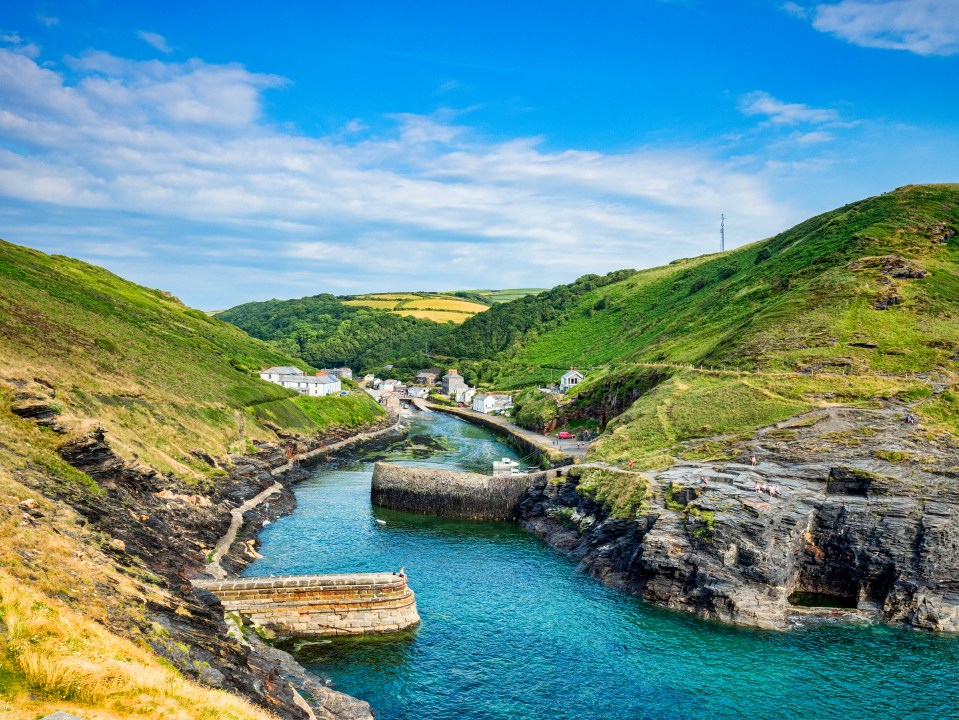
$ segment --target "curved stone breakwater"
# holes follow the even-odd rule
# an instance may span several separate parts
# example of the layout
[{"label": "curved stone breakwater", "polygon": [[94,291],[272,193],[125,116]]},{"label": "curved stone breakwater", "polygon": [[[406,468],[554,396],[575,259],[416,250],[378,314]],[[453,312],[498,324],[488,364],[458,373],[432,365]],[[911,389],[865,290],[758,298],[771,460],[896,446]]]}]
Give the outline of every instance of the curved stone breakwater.
[{"label": "curved stone breakwater", "polygon": [[413,591],[409,587],[404,576],[391,573],[357,573],[332,575],[308,575],[234,579],[215,581],[195,581],[195,585],[216,595],[226,611],[239,613],[258,627],[264,627],[285,636],[306,636],[350,635],[394,632],[416,626],[420,620]]},{"label": "curved stone breakwater", "polygon": [[561,470],[551,470],[527,474],[490,476],[471,472],[446,470],[437,468],[408,467],[379,462],[374,465],[371,488],[371,500],[374,505],[401,511],[478,520],[509,520],[518,518],[519,504],[529,486],[537,482],[545,483],[561,474]]}]

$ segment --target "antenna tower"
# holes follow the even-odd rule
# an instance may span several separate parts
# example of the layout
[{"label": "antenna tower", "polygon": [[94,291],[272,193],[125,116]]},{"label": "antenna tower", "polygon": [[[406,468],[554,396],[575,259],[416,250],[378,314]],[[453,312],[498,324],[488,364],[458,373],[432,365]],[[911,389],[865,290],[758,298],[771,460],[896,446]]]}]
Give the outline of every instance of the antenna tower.
[{"label": "antenna tower", "polygon": [[721,244],[721,252],[724,252],[725,233],[724,226],[724,213],[721,216],[721,226],[720,230]]}]

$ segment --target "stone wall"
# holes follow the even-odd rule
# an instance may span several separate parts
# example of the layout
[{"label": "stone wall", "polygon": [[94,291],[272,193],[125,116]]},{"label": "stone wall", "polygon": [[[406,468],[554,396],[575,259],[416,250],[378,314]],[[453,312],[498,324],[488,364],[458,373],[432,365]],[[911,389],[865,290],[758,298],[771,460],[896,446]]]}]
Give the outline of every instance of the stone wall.
[{"label": "stone wall", "polygon": [[419,621],[415,598],[404,577],[390,573],[367,573],[359,574],[289,576],[265,578],[243,578],[218,581],[195,581],[195,585],[216,595],[226,611],[239,613],[256,626],[269,628],[282,635],[346,635],[393,632],[415,626]]},{"label": "stone wall", "polygon": [[540,459],[545,458],[549,466],[554,468],[573,464],[573,458],[561,451],[546,445],[552,439],[544,435],[542,440],[535,442],[507,422],[501,421],[498,416],[486,415],[458,408],[435,404],[429,404],[429,408],[433,410],[456,416],[468,422],[488,429],[506,438],[508,443],[524,455],[535,455]]},{"label": "stone wall", "polygon": [[374,505],[403,511],[480,520],[506,520],[517,518],[519,502],[530,485],[538,480],[544,482],[558,476],[562,470],[551,470],[528,474],[490,476],[462,471],[453,471],[434,468],[405,467],[379,462],[374,467],[371,489],[371,498]]}]

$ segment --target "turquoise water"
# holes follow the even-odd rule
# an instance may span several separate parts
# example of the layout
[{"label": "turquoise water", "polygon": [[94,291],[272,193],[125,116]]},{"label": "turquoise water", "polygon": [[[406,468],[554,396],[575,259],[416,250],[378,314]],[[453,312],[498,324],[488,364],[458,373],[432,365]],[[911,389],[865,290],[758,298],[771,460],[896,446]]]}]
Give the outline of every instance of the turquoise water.
[{"label": "turquoise water", "polygon": [[[267,527],[261,536],[263,557],[245,575],[390,570],[405,564],[423,622],[416,631],[397,636],[301,643],[295,649],[301,662],[333,680],[335,688],[369,701],[378,718],[402,720],[540,719],[544,720],[786,718],[857,720],[871,718],[959,718],[959,639],[879,625],[814,624],[784,633],[732,628],[652,607],[576,572],[572,563],[511,523],[466,522],[373,509],[368,500],[372,463],[365,461],[319,469],[297,488],[299,507],[294,514]],[[399,453],[394,461],[410,464],[436,464],[488,472],[493,458],[518,456],[484,430],[442,415],[419,420],[411,430],[447,436],[456,448],[425,460]]]}]

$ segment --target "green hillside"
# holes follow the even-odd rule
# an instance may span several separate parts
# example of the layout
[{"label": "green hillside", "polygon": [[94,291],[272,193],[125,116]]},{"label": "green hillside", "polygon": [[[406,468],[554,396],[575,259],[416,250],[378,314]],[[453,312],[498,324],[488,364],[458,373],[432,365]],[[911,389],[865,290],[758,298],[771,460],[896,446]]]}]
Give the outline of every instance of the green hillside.
[{"label": "green hillside", "polygon": [[773,238],[726,253],[681,261],[642,272],[584,295],[561,327],[525,340],[501,378],[520,385],[545,379],[542,367],[593,366],[616,362],[663,362],[722,368],[798,370],[834,367],[859,372],[915,373],[944,364],[951,368],[959,343],[955,314],[959,291],[959,241],[951,234],[959,223],[959,186],[911,186],[815,217]]},{"label": "green hillside", "polygon": [[235,325],[254,337],[270,342],[281,350],[319,367],[349,366],[355,371],[377,370],[387,363],[397,364],[400,359],[410,358],[409,367],[421,367],[430,364],[424,353],[448,332],[449,325],[414,317],[396,314],[380,308],[346,305],[337,297],[327,293],[293,300],[256,302],[240,305],[218,314],[217,318]]},{"label": "green hillside", "polygon": [[959,432],[959,404],[952,389],[959,359],[959,186],[910,186],[815,217],[775,237],[730,252],[681,261],[639,273],[583,294],[552,330],[527,333],[493,361],[476,363],[493,374],[490,381],[503,388],[545,384],[557,371],[575,365],[587,372],[587,379],[555,409],[536,397],[520,414],[533,427],[558,415],[560,422],[610,422],[605,436],[591,451],[591,458],[618,462],[630,459],[649,466],[668,464],[678,454],[704,458],[727,451],[734,439],[812,408],[834,405],[875,405],[889,399],[912,404],[930,432]]},{"label": "green hillside", "polygon": [[252,338],[231,325],[187,307],[166,292],[144,288],[94,266],[64,257],[52,256],[0,241],[0,374],[4,395],[35,391],[53,396],[64,426],[79,433],[98,423],[108,431],[111,444],[128,459],[134,457],[161,470],[187,474],[209,470],[188,452],[197,448],[219,456],[244,447],[251,438],[276,439],[265,421],[309,436],[334,424],[361,424],[379,417],[380,409],[361,393],[342,398],[307,398],[259,379],[251,371],[275,364],[309,366]]}]

